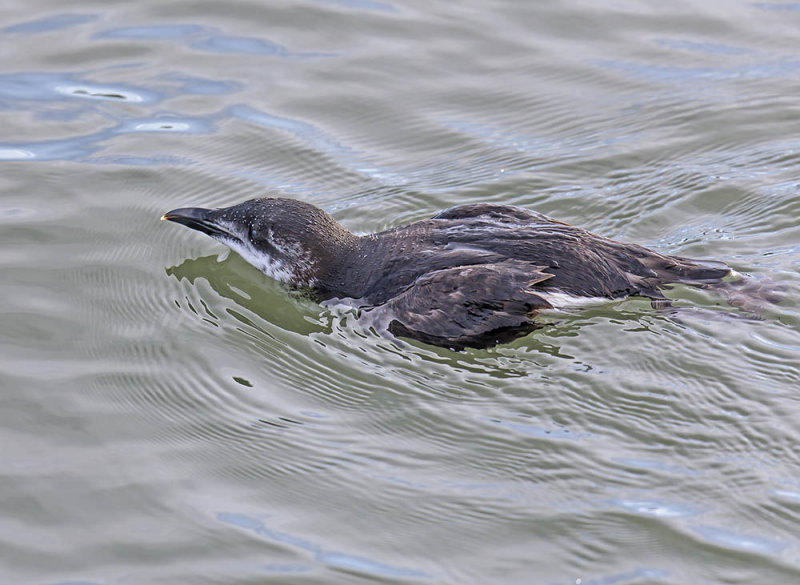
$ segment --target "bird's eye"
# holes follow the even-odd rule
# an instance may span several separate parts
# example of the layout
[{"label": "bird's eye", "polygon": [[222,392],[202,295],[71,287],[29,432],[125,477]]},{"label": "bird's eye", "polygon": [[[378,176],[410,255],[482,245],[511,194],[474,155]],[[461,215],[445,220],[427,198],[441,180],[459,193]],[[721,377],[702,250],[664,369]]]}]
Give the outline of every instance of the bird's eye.
[{"label": "bird's eye", "polygon": [[248,233],[248,237],[251,242],[254,242],[259,238],[260,234],[258,229],[250,225]]}]

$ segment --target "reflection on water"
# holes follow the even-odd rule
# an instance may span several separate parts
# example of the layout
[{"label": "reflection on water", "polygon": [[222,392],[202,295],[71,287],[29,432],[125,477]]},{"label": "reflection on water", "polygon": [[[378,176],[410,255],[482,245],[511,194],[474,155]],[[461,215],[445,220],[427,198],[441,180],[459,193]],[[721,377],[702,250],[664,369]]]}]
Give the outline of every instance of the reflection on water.
[{"label": "reflection on water", "polygon": [[[6,2],[0,38],[5,59],[0,70],[0,258],[3,313],[0,317],[0,579],[13,583],[354,583],[794,583],[800,577],[798,415],[800,328],[796,298],[800,207],[796,34],[800,13],[792,2],[723,2],[652,5],[630,2],[447,4],[310,0],[303,2],[201,4],[182,1],[60,6]],[[364,326],[354,311],[320,306],[270,280],[211,241],[157,221],[163,211],[181,205],[224,206],[269,192],[309,200],[330,212],[348,228],[361,234],[424,218],[455,204],[484,201],[522,205],[606,235],[682,256],[722,259],[741,272],[784,288],[786,297],[754,320],[708,291],[675,287],[676,310],[653,310],[646,300],[632,299],[553,314],[540,331],[492,349],[457,352],[384,337]]]},{"label": "reflection on water", "polygon": [[[319,309],[310,301],[305,299],[298,293],[292,294],[276,282],[260,274],[235,254],[231,254],[221,261],[217,255],[185,260],[179,265],[166,269],[167,274],[194,284],[196,278],[203,278],[218,296],[233,301],[227,310],[228,314],[250,326],[255,326],[252,320],[245,317],[242,310],[252,313],[278,327],[299,334],[308,334],[314,331],[324,331],[318,319]],[[203,302],[203,307],[206,317],[218,321],[220,317],[212,313]],[[186,307],[197,315],[199,311],[186,298]],[[181,303],[176,298],[176,305],[180,307]]]}]

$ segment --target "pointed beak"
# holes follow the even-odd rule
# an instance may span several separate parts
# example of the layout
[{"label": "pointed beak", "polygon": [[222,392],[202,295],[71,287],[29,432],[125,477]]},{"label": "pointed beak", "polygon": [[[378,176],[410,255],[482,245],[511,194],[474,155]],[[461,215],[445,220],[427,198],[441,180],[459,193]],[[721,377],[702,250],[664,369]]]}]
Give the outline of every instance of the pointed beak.
[{"label": "pointed beak", "polygon": [[177,208],[162,215],[161,220],[172,221],[186,226],[215,238],[224,237],[230,237],[234,236],[215,222],[214,215],[215,209],[195,208]]}]

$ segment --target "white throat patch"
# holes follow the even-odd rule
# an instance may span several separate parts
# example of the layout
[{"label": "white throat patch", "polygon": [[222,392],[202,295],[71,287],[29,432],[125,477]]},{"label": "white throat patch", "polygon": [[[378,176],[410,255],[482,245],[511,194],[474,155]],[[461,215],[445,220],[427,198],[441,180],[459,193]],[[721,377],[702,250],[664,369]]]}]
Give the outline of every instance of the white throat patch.
[{"label": "white throat patch", "polygon": [[246,261],[270,277],[281,282],[293,284],[295,281],[295,273],[291,266],[286,262],[254,249],[249,242],[244,244],[235,240],[221,241],[239,255]]},{"label": "white throat patch", "polygon": [[234,238],[221,238],[219,241],[241,256],[245,260],[271,278],[281,282],[297,286],[312,286],[316,283],[312,280],[308,281],[307,275],[311,272],[312,264],[306,252],[299,245],[280,246],[274,240],[270,242],[278,254],[274,256],[255,248],[249,240],[242,241]]}]

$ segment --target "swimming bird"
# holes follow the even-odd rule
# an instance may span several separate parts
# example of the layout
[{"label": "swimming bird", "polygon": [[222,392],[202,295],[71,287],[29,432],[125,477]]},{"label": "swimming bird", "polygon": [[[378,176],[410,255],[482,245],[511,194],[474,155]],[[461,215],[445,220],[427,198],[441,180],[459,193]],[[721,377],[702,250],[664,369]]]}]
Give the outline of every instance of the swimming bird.
[{"label": "swimming bird", "polygon": [[567,299],[645,297],[656,307],[670,304],[661,291],[673,282],[703,287],[718,284],[732,272],[724,263],[662,254],[639,245],[618,242],[524,208],[498,204],[466,204],[447,209],[430,218],[377,233],[356,236],[322,210],[306,202],[284,198],[258,198],[225,208],[211,209],[193,207],[174,209],[161,217],[206,234],[226,245],[264,273],[294,288],[303,290],[318,301],[346,301],[373,314],[374,320],[392,334],[450,348],[487,347],[513,339],[538,327],[534,318],[540,311],[556,308]]}]

